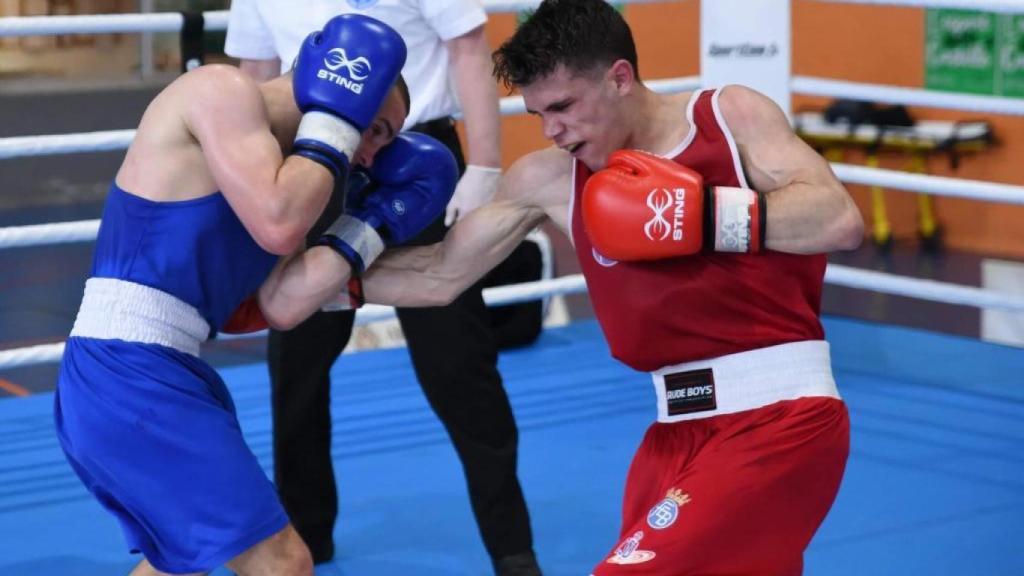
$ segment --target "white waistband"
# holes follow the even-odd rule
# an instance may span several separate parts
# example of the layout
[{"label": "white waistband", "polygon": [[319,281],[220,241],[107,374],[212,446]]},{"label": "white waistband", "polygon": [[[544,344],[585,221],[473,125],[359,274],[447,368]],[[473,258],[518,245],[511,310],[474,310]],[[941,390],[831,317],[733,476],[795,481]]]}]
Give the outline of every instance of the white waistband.
[{"label": "white waistband", "polygon": [[702,418],[754,409],[780,401],[806,397],[840,397],[832,375],[828,342],[821,340],[790,343],[662,368],[652,373],[657,398],[659,422],[672,422]]},{"label": "white waistband", "polygon": [[122,280],[105,278],[91,278],[86,281],[84,296],[70,336],[100,339],[114,339],[142,343],[162,345],[195,356],[199,356],[200,344],[209,337],[209,325],[194,307],[162,291],[146,286]]}]

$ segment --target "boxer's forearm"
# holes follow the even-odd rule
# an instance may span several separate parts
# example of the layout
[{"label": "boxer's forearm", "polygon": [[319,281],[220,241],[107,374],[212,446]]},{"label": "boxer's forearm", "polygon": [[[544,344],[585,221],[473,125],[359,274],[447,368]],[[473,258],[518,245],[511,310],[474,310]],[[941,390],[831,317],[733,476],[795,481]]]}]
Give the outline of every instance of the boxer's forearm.
[{"label": "boxer's forearm", "polygon": [[460,283],[461,271],[455,270],[447,271],[440,269],[441,243],[429,246],[391,250],[385,253],[366,273],[363,278],[363,294],[367,301],[371,303],[407,307],[425,307],[446,305],[452,300],[448,295],[458,289]]},{"label": "boxer's forearm", "polygon": [[534,207],[506,201],[496,201],[475,210],[449,230],[443,242],[429,246],[389,251],[368,270],[363,281],[363,293],[367,302],[408,307],[445,305],[453,300],[507,257],[543,217],[543,212]]},{"label": "boxer's forearm", "polygon": [[268,323],[276,329],[287,330],[302,322],[327,303],[335,300],[344,288],[351,274],[351,266],[340,254],[325,246],[317,246],[282,259],[259,290],[259,305]]}]

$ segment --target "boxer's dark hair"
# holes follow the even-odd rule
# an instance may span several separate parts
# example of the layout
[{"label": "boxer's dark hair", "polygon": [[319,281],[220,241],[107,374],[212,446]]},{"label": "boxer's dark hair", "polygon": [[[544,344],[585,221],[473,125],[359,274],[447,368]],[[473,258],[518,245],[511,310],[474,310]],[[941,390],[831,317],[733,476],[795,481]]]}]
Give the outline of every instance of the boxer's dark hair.
[{"label": "boxer's dark hair", "polygon": [[516,31],[493,55],[495,77],[509,88],[526,85],[553,72],[561,65],[573,73],[588,73],[600,66],[608,66],[621,58],[631,63],[638,80],[639,74],[636,49],[630,28],[620,13],[604,0],[545,0],[519,27]]},{"label": "boxer's dark hair", "polygon": [[399,74],[395,82],[395,85],[398,90],[406,108],[406,117],[411,112],[411,98],[408,86],[403,76]]}]

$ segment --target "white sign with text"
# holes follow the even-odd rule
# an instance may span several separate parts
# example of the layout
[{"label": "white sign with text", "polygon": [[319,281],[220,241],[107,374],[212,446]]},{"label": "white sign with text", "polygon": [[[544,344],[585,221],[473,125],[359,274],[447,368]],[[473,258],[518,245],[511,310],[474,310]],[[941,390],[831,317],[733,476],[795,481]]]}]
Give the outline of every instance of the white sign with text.
[{"label": "white sign with text", "polygon": [[779,104],[787,116],[791,116],[790,96],[791,58],[791,0],[704,0],[701,5],[701,74],[703,86],[718,87],[728,84],[742,84],[762,92]]}]

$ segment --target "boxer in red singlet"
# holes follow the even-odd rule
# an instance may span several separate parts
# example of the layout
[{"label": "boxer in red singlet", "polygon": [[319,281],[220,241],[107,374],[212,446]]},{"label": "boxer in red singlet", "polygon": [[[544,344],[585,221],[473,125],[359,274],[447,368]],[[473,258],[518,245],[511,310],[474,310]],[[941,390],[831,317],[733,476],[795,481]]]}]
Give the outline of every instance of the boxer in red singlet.
[{"label": "boxer in red singlet", "polygon": [[803,552],[836,496],[848,454],[850,423],[835,386],[819,314],[826,251],[857,248],[864,232],[861,215],[827,163],[794,135],[782,110],[763,95],[741,86],[674,95],[655,94],[641,83],[631,32],[620,14],[602,0],[546,0],[495,54],[497,77],[522,92],[528,111],[539,118],[552,147],[523,156],[510,168],[495,199],[456,224],[440,245],[395,251],[381,259],[364,277],[363,293],[368,301],[407,306],[443,304],[503,259],[535,227],[548,219],[571,236],[593,305],[614,357],[634,368],[651,373],[658,399],[658,418],[648,431],[628,474],[620,537],[594,570],[595,575],[801,574]]}]

